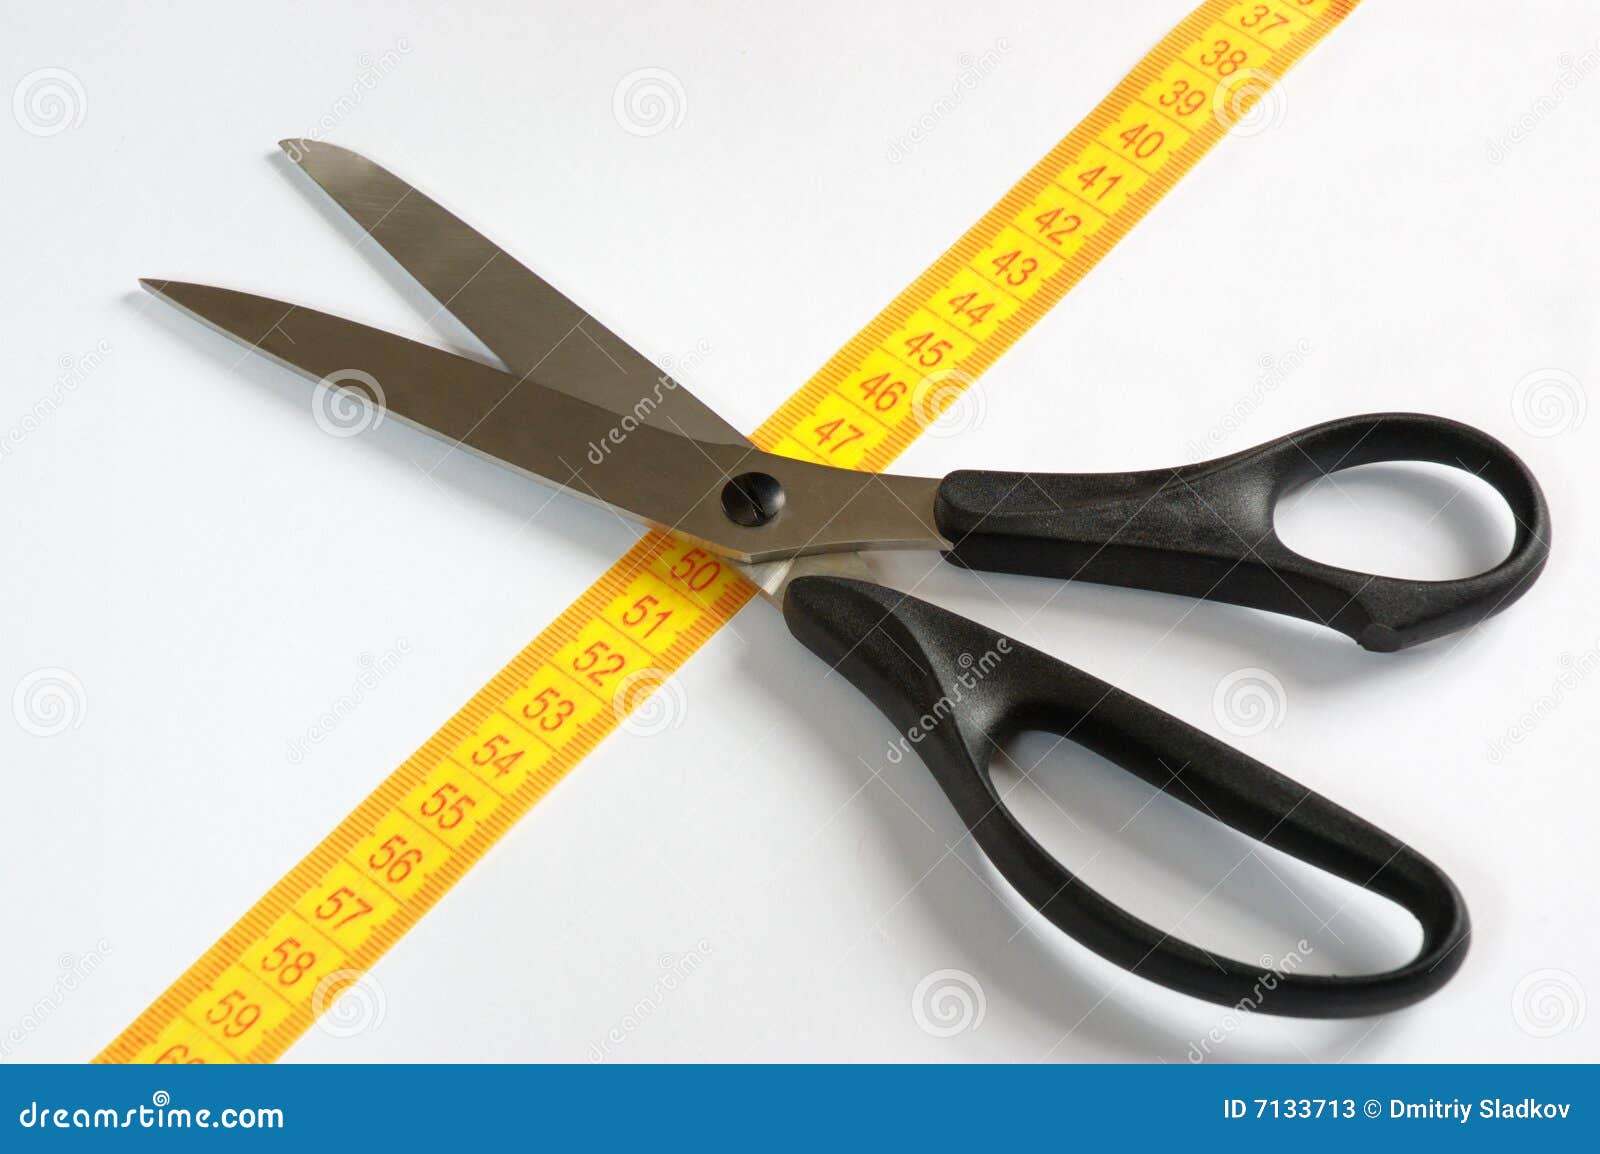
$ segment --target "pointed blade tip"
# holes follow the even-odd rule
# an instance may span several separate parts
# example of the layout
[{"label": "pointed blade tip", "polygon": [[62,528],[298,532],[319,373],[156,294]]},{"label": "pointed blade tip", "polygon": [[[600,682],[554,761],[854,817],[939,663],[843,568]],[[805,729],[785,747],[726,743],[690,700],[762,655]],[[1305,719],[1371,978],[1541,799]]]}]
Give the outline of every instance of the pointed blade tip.
[{"label": "pointed blade tip", "polygon": [[294,162],[301,165],[307,157],[320,153],[325,154],[347,153],[355,155],[352,151],[325,141],[308,138],[285,138],[278,141],[278,147]]},{"label": "pointed blade tip", "polygon": [[303,164],[308,155],[317,147],[317,142],[303,138],[284,138],[277,142],[280,149],[292,162],[298,165]]},{"label": "pointed blade tip", "polygon": [[141,288],[154,295],[167,299],[173,299],[179,291],[187,289],[196,289],[204,287],[193,282],[188,282],[165,278],[142,277],[137,280]]}]

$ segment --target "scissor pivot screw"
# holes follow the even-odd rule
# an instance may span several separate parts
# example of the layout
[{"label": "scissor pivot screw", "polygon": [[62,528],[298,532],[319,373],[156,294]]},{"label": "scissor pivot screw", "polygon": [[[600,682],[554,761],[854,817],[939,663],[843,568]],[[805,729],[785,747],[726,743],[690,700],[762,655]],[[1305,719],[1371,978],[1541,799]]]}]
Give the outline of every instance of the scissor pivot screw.
[{"label": "scissor pivot screw", "polygon": [[739,525],[753,528],[767,524],[775,518],[783,507],[785,496],[781,483],[768,473],[748,472],[732,478],[721,491],[722,508],[729,520]]}]

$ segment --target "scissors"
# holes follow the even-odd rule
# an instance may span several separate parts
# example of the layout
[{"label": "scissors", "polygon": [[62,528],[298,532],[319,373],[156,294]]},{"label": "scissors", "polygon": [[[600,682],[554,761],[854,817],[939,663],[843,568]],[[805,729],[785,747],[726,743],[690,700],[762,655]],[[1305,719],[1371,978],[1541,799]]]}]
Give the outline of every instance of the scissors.
[{"label": "scissors", "polygon": [[[1048,921],[1093,951],[1143,978],[1214,1003],[1259,1002],[1259,1012],[1300,1017],[1353,1017],[1392,1011],[1432,994],[1461,967],[1471,926],[1463,898],[1447,875],[1409,845],[1238,750],[1095,677],[966,618],[875,582],[861,554],[888,549],[936,550],[961,567],[1157,590],[1305,619],[1348,635],[1367,650],[1391,652],[1475,625],[1519,598],[1545,566],[1552,531],[1540,485],[1515,454],[1487,433],[1442,417],[1390,412],[1336,419],[1218,459],[1172,468],[1105,474],[1049,474],[961,470],[940,479],[857,472],[766,453],[578,305],[438,204],[360,154],[321,142],[290,139],[280,147],[387,253],[498,357],[509,372],[322,312],[255,295],[191,283],[143,280],[144,287],[264,356],[371,404],[376,380],[386,413],[495,462],[681,536],[738,567],[783,614],[791,634],[868,696],[917,752],[994,868]],[[1420,922],[1423,940],[1414,959],[1385,972],[1344,976],[1283,972],[1205,950],[1143,921],[1091,889],[1049,854],[1014,817],[990,775],[991,760],[1010,738],[1029,730],[1049,731],[1080,744],[1228,827],[1399,904]],[[1273,530],[1273,507],[1285,492],[1341,468],[1399,459],[1450,465],[1487,480],[1508,504],[1517,524],[1509,556],[1475,577],[1442,581],[1405,580],[1324,565],[1288,549]]]}]

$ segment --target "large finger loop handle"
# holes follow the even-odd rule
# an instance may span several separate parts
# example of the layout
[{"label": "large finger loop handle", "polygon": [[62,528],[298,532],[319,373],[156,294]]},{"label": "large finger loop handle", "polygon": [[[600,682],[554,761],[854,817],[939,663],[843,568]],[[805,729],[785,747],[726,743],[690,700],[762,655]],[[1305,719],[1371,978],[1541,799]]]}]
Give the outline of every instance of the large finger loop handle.
[{"label": "large finger loop handle", "polygon": [[[1247,998],[1259,1012],[1304,1017],[1352,1017],[1387,1012],[1415,1002],[1441,987],[1461,965],[1470,926],[1465,905],[1448,877],[1410,847],[1317,794],[1206,734],[1083,672],[967,619],[871,583],[828,577],[803,577],[790,585],[784,611],[792,633],[869,696],[904,735],[935,776],[980,848],[1012,886],[1049,921],[1097,953],[1146,979],[1212,1002],[1234,1006]],[[1394,901],[1415,916],[1424,931],[1421,949],[1410,962],[1384,973],[1332,976],[1286,973],[1215,954],[1160,930],[1104,898],[1062,866],[1018,823],[991,781],[988,765],[997,745],[1030,728],[1063,734],[1234,829]]]},{"label": "large finger loop handle", "polygon": [[[1393,651],[1476,624],[1520,598],[1542,570],[1549,552],[1550,519],[1543,493],[1527,466],[1507,447],[1481,430],[1437,416],[1384,412],[1326,422],[1223,458],[1169,469],[1116,474],[1029,474],[964,471],[946,476],[939,490],[935,516],[941,533],[952,543],[948,558],[970,568],[1027,573],[1143,588],[1232,603],[1312,620],[1345,633],[1370,650]],[[1272,519],[1277,502],[1287,491],[1340,469],[1377,462],[1419,461],[1449,465],[1484,479],[1505,499],[1517,524],[1511,552],[1501,563],[1480,574],[1449,581],[1408,580],[1355,571],[1315,561],[1288,548],[1277,536]]]}]

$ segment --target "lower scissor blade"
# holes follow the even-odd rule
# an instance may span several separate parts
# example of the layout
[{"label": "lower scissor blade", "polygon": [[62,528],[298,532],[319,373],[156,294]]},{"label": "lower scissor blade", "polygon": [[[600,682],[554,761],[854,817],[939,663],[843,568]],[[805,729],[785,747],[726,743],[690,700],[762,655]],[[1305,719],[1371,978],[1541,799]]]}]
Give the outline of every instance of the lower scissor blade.
[{"label": "lower scissor blade", "polygon": [[[364,420],[367,425],[389,414],[450,441],[463,441],[484,417],[514,403],[517,378],[446,352],[384,332],[276,300],[212,286],[145,279],[140,285],[198,320],[292,370],[354,394],[363,394],[376,410]],[[318,401],[350,415],[349,422],[358,421],[356,397],[340,398],[330,392]]]},{"label": "lower scissor blade", "polygon": [[[527,375],[516,376],[387,332],[285,302],[211,286],[145,279],[143,286],[233,339],[319,382],[318,413],[335,424],[372,426],[390,415],[461,447],[659,527],[677,531],[736,561],[760,561],[857,548],[947,548],[934,527],[932,510],[936,481],[839,470],[762,453],[752,447],[703,442],[662,430],[548,387]],[[724,491],[733,477],[756,472],[778,481],[785,499],[778,515],[759,526],[738,523],[723,511]]]}]

